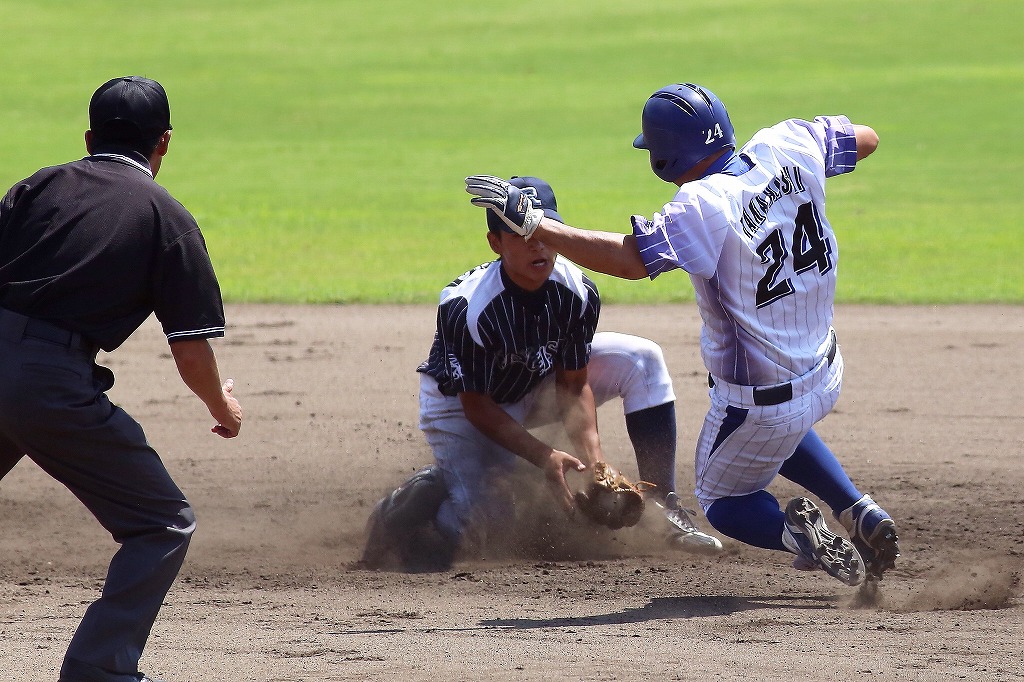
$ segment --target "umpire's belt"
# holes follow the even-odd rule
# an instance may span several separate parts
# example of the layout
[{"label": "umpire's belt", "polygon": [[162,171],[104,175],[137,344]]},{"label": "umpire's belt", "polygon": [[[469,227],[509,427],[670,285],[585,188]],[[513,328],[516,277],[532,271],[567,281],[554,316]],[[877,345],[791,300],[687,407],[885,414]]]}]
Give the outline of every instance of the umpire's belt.
[{"label": "umpire's belt", "polygon": [[71,350],[93,353],[97,350],[96,344],[84,337],[80,333],[69,331],[49,322],[32,318],[0,307],[0,336],[10,341],[19,342],[25,338],[41,340],[58,345],[66,347]]},{"label": "umpire's belt", "polygon": [[[778,405],[792,400],[794,396],[793,381],[781,384],[763,387],[738,387],[736,388],[750,390],[753,404],[759,406],[769,406]],[[835,332],[830,332],[830,344],[824,360],[809,374],[814,374],[823,369],[829,368],[835,359],[838,347]],[[717,383],[709,373],[708,378],[709,387],[714,388]]]}]

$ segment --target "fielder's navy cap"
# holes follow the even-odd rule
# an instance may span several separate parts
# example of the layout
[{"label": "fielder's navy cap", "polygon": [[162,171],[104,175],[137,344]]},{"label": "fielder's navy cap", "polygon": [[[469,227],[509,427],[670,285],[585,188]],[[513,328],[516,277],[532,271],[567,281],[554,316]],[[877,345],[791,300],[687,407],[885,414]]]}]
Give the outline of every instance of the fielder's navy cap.
[{"label": "fielder's navy cap", "polygon": [[168,100],[164,88],[156,81],[138,76],[113,78],[98,88],[93,95],[89,107],[90,127],[94,133],[114,135],[119,138],[131,138],[144,139],[156,137],[171,128]]},{"label": "fielder's navy cap", "polygon": [[[564,222],[558,212],[554,193],[550,185],[546,182],[536,177],[526,176],[522,177],[514,176],[509,180],[510,184],[523,190],[530,198],[534,207],[542,209],[545,216],[560,222]],[[494,211],[486,210],[486,216],[488,229],[493,232],[504,231],[514,233]]]}]

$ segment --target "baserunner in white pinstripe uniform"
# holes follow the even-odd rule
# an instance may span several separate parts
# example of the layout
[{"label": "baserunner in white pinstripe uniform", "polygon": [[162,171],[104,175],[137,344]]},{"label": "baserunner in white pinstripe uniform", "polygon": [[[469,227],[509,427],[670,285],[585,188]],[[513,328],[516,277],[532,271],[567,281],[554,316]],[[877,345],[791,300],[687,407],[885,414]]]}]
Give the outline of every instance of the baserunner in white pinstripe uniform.
[{"label": "baserunner in white pinstripe uniform", "polygon": [[[597,332],[601,301],[595,285],[580,269],[537,240],[526,241],[489,213],[487,241],[499,258],[462,275],[441,291],[434,342],[420,372],[420,426],[437,461],[381,500],[371,515],[364,564],[384,567],[395,554],[405,570],[445,569],[454,561],[455,552],[473,549],[489,528],[507,530],[514,517],[513,497],[504,493],[511,472],[521,458],[540,468],[567,510],[575,504],[564,473],[605,460],[597,428],[595,406],[621,397],[628,434],[635,452],[640,478],[656,485],[648,494],[661,512],[670,543],[682,549],[721,551],[721,541],[697,529],[675,493],[676,421],[672,383],[660,347],[649,339],[613,332]],[[551,187],[536,177],[513,178],[533,206],[560,221]],[[529,431],[532,426],[562,421],[574,454],[555,448]]]},{"label": "baserunner in white pinstripe uniform", "polygon": [[[580,230],[547,218],[522,203],[515,188],[492,176],[467,177],[467,191],[476,196],[472,203],[489,208],[525,237],[539,238],[583,267],[630,279],[651,278],[678,267],[689,273],[702,317],[702,355],[709,374],[711,404],[696,449],[696,493],[710,523],[723,534],[755,546],[795,553],[797,568],[821,568],[849,585],[880,578],[899,555],[895,525],[890,516],[855,487],[836,458],[811,427],[831,410],[839,396],[844,364],[832,325],[838,251],[835,235],[825,215],[825,178],[849,172],[878,145],[873,129],[853,124],[844,116],[822,116],[810,121],[791,119],[760,131],[740,150],[724,104],[709,90],[689,83],[666,86],[647,99],[635,147],[649,151],[652,170],[658,177],[679,187],[673,199],[651,218],[632,216],[632,235]],[[825,502],[849,532],[852,542],[832,532],[810,498],[793,499],[784,510],[766,488],[778,473],[799,484]]]}]

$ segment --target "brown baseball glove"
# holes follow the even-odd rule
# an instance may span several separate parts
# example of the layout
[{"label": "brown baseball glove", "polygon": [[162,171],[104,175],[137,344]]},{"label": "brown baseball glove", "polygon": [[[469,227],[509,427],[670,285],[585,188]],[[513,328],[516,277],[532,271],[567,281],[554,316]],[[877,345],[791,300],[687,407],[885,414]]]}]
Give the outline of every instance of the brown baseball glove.
[{"label": "brown baseball glove", "polygon": [[656,486],[643,480],[633,484],[622,474],[605,462],[597,462],[593,469],[593,479],[584,490],[576,493],[575,498],[579,510],[588,518],[597,523],[613,529],[634,526],[640,521],[644,508],[643,492]]}]

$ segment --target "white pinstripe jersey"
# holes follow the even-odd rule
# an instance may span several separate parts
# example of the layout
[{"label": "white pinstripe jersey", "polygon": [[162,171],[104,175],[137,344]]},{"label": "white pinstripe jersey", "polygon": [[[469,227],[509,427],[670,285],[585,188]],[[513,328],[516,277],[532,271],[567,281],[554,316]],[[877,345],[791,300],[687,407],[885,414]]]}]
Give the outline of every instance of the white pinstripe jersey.
[{"label": "white pinstripe jersey", "polygon": [[701,345],[704,363],[711,374],[730,383],[758,386],[787,382],[809,371],[828,350],[833,310],[838,252],[834,233],[825,215],[825,178],[852,171],[856,163],[856,141],[852,125],[845,116],[822,116],[812,122],[791,119],[757,132],[737,154],[752,167],[738,175],[719,173],[682,185],[672,201],[650,219],[633,215],[633,231],[651,279],[670,269],[681,268],[690,274],[703,320]]},{"label": "white pinstripe jersey", "polygon": [[481,265],[466,273],[443,289],[440,296],[435,336],[428,358],[417,370],[435,378],[442,393],[451,397],[467,390],[487,394],[498,403],[517,402],[559,366],[570,371],[587,366],[600,312],[600,299],[595,285],[573,264],[559,257],[546,283],[536,292],[526,292],[511,282],[497,260]]}]

